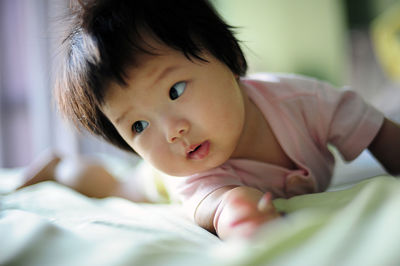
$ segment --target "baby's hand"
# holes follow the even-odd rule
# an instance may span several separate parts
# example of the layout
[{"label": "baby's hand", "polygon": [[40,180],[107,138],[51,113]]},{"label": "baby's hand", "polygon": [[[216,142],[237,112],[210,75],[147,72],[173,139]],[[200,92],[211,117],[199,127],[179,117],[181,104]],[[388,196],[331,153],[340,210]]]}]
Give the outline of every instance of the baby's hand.
[{"label": "baby's hand", "polygon": [[235,231],[235,235],[247,237],[254,235],[258,228],[263,225],[263,224],[280,216],[279,212],[275,208],[272,203],[272,197],[271,193],[267,192],[262,197],[257,204],[257,208],[254,208],[254,206],[247,206],[247,214],[248,216],[238,220],[232,223],[233,229]]},{"label": "baby's hand", "polygon": [[281,216],[272,203],[272,195],[268,192],[263,195],[260,192],[256,194],[252,191],[249,193],[233,193],[226,198],[227,202],[218,220],[218,234],[221,238],[240,237],[251,237],[262,224]]}]

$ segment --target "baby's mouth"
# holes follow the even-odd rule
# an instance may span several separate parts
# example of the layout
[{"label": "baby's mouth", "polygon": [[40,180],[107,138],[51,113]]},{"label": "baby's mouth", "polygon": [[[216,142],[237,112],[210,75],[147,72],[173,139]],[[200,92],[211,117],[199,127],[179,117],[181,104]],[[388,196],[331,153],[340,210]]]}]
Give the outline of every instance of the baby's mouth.
[{"label": "baby's mouth", "polygon": [[196,146],[192,146],[187,153],[187,158],[195,160],[200,160],[204,158],[208,155],[210,146],[210,142],[208,141],[206,141]]}]

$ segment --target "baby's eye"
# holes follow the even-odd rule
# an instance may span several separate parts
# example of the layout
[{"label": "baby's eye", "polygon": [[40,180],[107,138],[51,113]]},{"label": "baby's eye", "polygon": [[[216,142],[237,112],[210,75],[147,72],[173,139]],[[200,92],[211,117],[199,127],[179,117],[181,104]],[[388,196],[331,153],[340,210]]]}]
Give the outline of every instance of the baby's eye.
[{"label": "baby's eye", "polygon": [[182,95],[186,87],[186,82],[179,82],[175,84],[170,88],[169,95],[171,100],[175,100],[176,99]]},{"label": "baby's eye", "polygon": [[132,131],[136,133],[141,133],[149,124],[148,122],[144,121],[137,121],[133,123],[132,127]]}]

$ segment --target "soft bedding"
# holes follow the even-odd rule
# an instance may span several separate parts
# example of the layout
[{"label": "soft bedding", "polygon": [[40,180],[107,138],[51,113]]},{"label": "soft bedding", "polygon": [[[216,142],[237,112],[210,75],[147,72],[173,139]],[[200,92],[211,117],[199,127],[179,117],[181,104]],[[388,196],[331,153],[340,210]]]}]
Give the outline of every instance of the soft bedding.
[{"label": "soft bedding", "polygon": [[[400,181],[390,176],[380,176],[363,181],[345,189],[315,194],[299,196],[288,200],[278,199],[274,201],[275,206],[286,213],[285,217],[265,225],[255,238],[247,240],[234,239],[222,242],[214,235],[193,224],[181,211],[179,204],[138,204],[119,198],[91,199],[53,182],[43,182],[12,193],[3,193],[0,198],[0,265],[260,265],[400,265],[400,210]],[[0,172],[1,178],[15,174],[15,172]]]}]

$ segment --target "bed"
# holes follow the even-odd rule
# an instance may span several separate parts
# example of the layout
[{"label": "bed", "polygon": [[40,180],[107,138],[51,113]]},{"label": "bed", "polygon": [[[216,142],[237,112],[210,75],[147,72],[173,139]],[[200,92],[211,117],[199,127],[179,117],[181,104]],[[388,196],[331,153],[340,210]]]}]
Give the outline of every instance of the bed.
[{"label": "bed", "polygon": [[22,169],[1,169],[0,174],[1,189],[0,202],[0,265],[203,265],[381,265],[400,265],[400,181],[394,178],[383,174],[381,170],[368,154],[364,154],[354,163],[349,165],[339,162],[335,174],[334,181],[328,192],[299,196],[288,200],[278,199],[273,202],[278,209],[287,213],[285,217],[265,225],[255,237],[247,240],[237,239],[222,241],[215,236],[192,223],[182,212],[178,203],[162,204],[135,203],[119,198],[94,199],[86,197],[70,189],[53,182],[44,182],[16,191],[12,191],[12,183],[19,178]]}]

